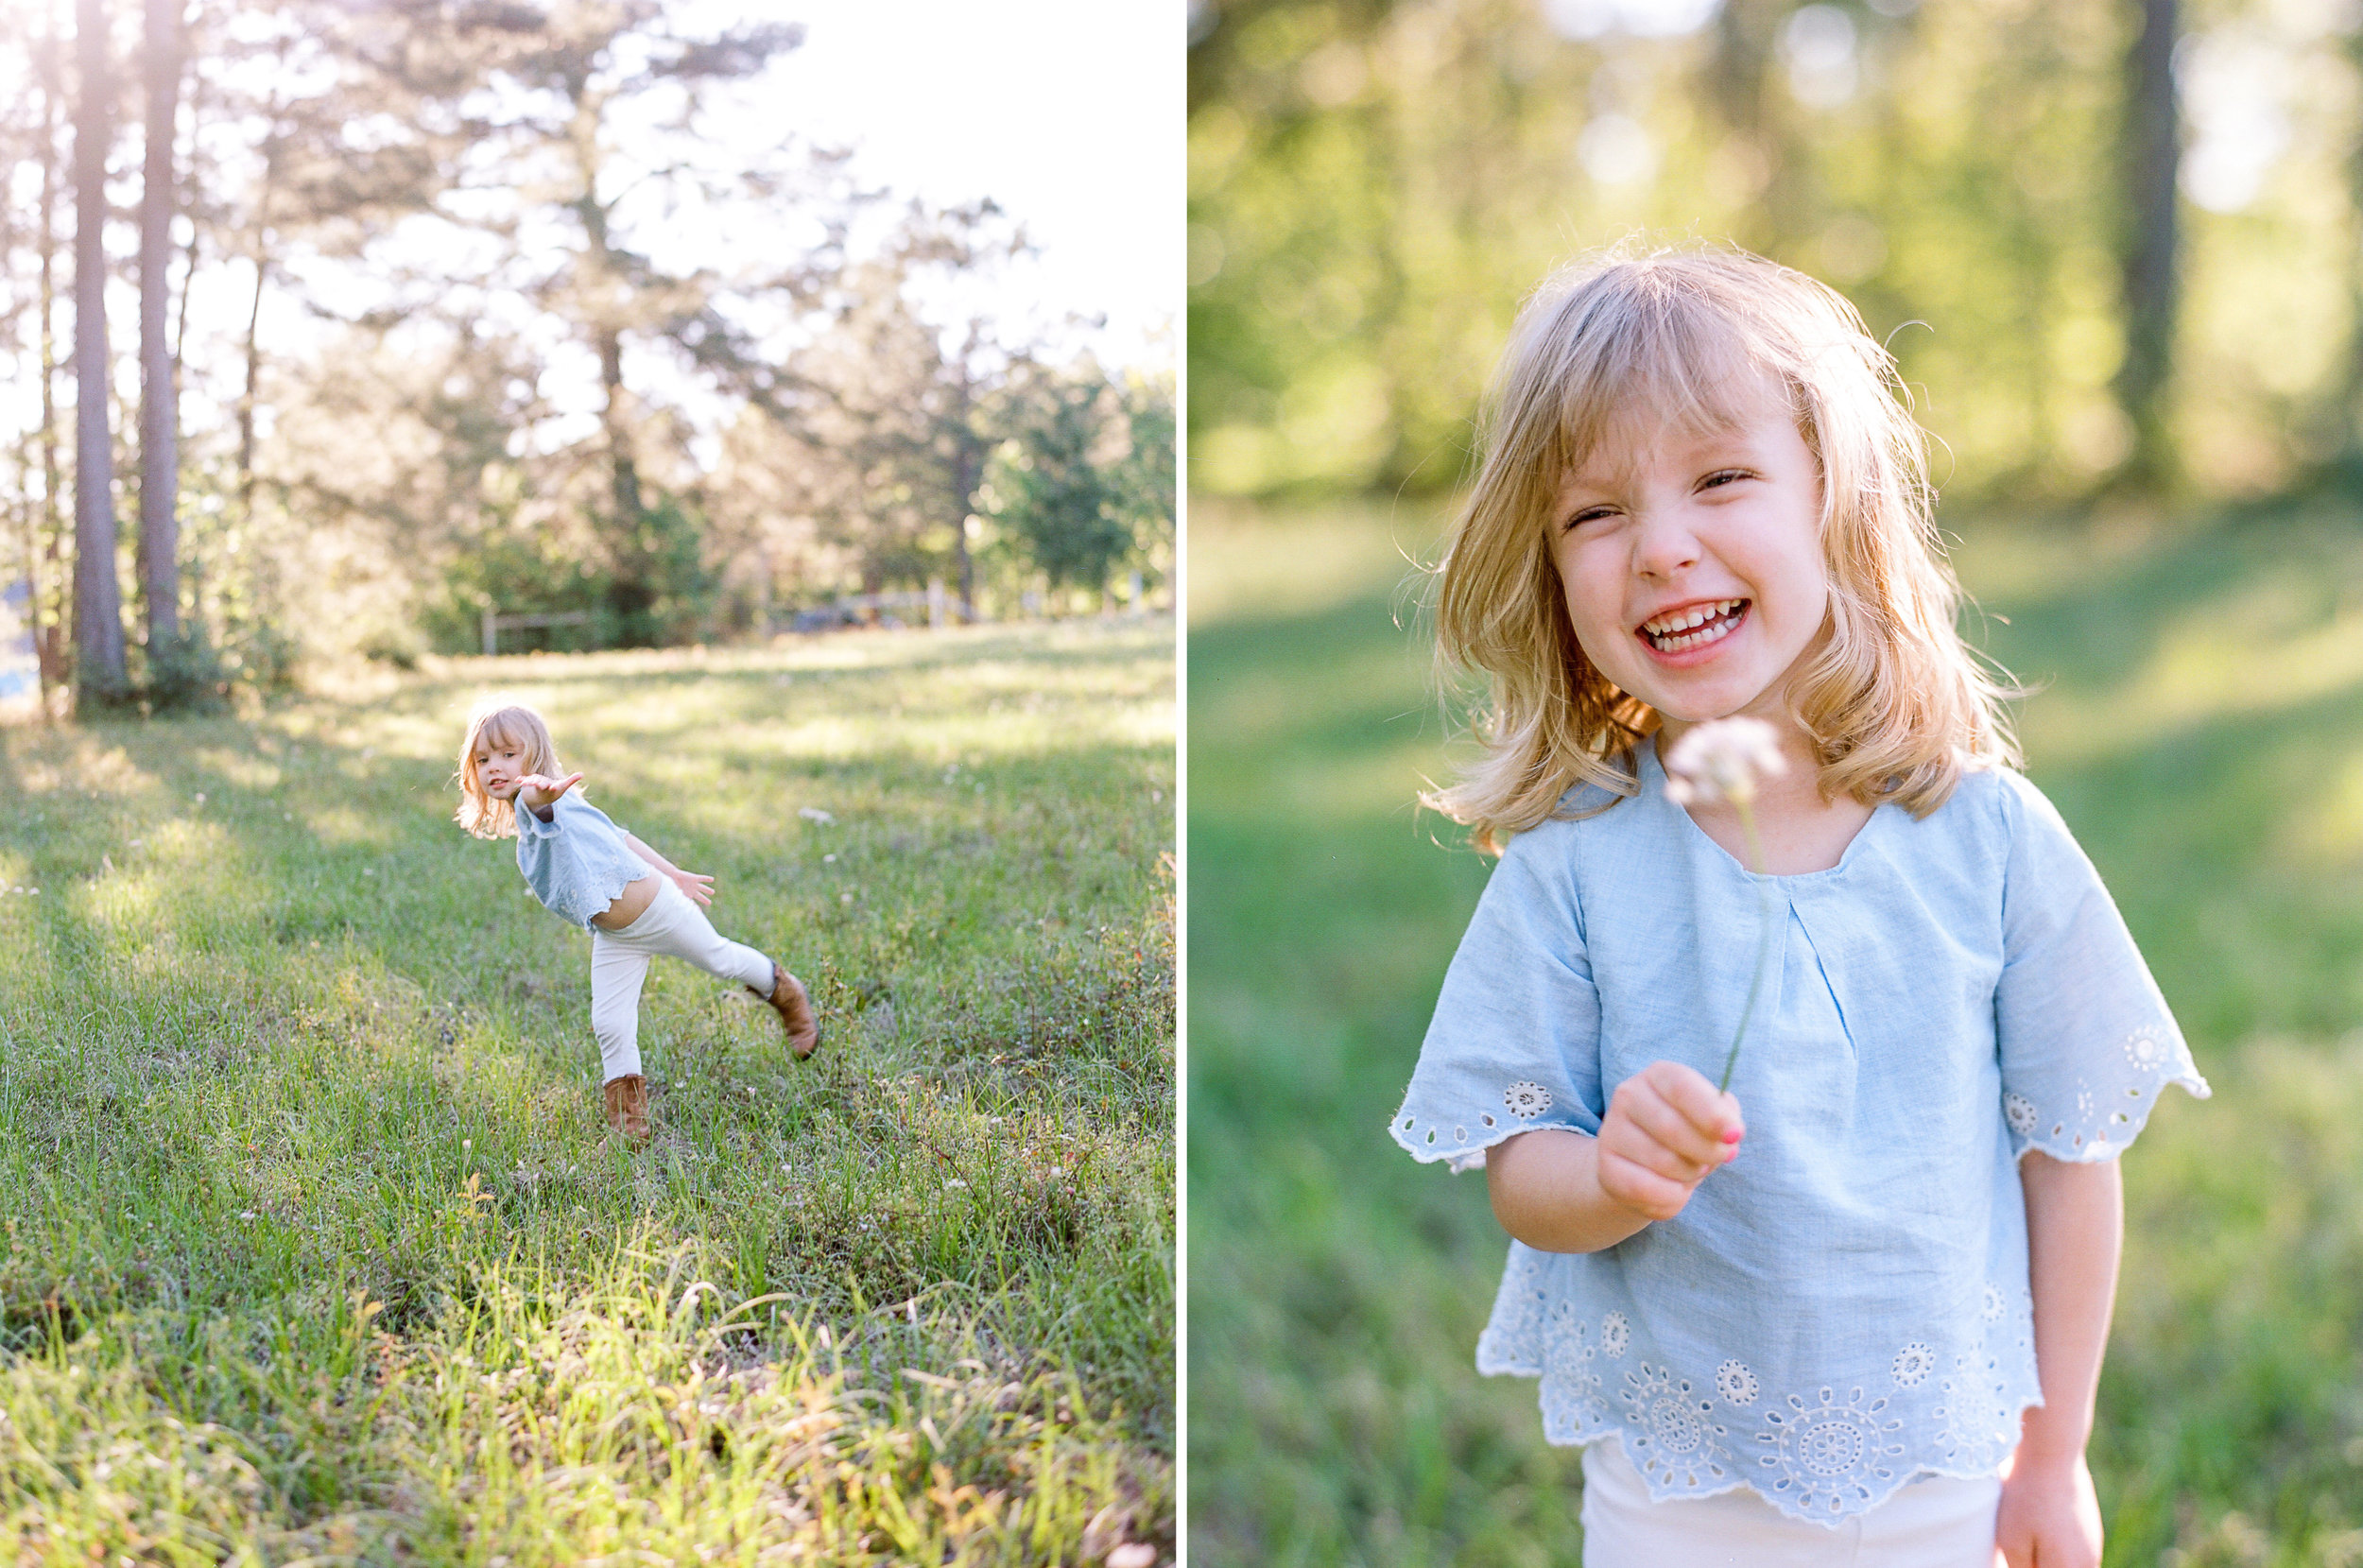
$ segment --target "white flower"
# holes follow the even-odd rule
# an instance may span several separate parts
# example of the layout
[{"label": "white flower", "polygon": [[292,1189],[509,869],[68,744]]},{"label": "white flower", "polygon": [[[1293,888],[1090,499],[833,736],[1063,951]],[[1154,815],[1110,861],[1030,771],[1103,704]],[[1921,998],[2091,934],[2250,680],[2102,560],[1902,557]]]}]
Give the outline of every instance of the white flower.
[{"label": "white flower", "polygon": [[2154,1026],[2145,1025],[2132,1032],[2126,1041],[2125,1047],[2129,1059],[2137,1066],[2153,1069],[2163,1063],[2167,1054],[2167,1046],[2161,1031]]},{"label": "white flower", "polygon": [[1603,1353],[1613,1359],[1621,1357],[1629,1347],[1630,1333],[1629,1321],[1621,1312],[1611,1311],[1603,1319],[1600,1335],[1600,1348]]},{"label": "white flower", "polygon": [[799,808],[798,816],[802,818],[822,825],[834,824],[834,815],[823,809],[811,806]]},{"label": "white flower", "polygon": [[2007,1309],[2006,1300],[2002,1292],[1994,1285],[1990,1283],[1984,1286],[1982,1311],[1982,1317],[1989,1322],[2000,1320]]},{"label": "white flower", "polygon": [[1759,1397],[1760,1386],[1752,1370],[1740,1361],[1732,1359],[1726,1361],[1718,1368],[1716,1378],[1717,1392],[1730,1404],[1743,1406],[1751,1404]]},{"label": "white flower", "polygon": [[1549,1092],[1539,1084],[1529,1081],[1521,1081],[1509,1086],[1503,1098],[1511,1114],[1521,1119],[1532,1119],[1549,1110],[1553,1102]]},{"label": "white flower", "polygon": [[1935,1369],[1936,1357],[1934,1350],[1925,1343],[1915,1341],[1905,1346],[1895,1356],[1890,1369],[1893,1381],[1901,1387],[1913,1387],[1924,1381]]},{"label": "white flower", "polygon": [[1684,732],[1663,758],[1669,775],[1667,795],[1679,804],[1706,803],[1726,800],[1741,804],[1754,800],[1758,780],[1785,772],[1787,764],[1779,749],[1777,732],[1769,724],[1752,718],[1734,717],[1699,724]]},{"label": "white flower", "polygon": [[2007,1093],[2004,1097],[2004,1108],[2007,1121],[2011,1129],[2023,1136],[2033,1136],[2037,1125],[2037,1112],[2033,1103],[2016,1093]]}]

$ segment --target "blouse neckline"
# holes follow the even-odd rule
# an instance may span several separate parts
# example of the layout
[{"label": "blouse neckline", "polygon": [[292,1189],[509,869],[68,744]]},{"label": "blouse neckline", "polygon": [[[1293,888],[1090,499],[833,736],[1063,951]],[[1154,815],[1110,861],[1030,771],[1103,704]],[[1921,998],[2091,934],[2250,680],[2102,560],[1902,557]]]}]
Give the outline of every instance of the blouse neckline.
[{"label": "blouse neckline", "polygon": [[1666,775],[1657,753],[1661,732],[1652,732],[1644,746],[1635,748],[1641,767],[1642,796],[1679,819],[1679,830],[1694,836],[1734,872],[1751,882],[1764,881],[1782,887],[1804,887],[1843,878],[1864,843],[1895,808],[1892,802],[1880,802],[1848,841],[1837,864],[1815,871],[1784,874],[1759,873],[1748,867],[1696,822],[1665,791]]}]

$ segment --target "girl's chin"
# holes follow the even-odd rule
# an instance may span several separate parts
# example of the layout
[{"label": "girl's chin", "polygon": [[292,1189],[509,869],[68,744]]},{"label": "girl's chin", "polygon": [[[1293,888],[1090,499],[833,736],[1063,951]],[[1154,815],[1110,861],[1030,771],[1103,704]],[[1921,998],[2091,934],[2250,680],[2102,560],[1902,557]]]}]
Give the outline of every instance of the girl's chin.
[{"label": "girl's chin", "polygon": [[1685,726],[1708,722],[1748,713],[1756,708],[1770,687],[1744,689],[1744,683],[1716,682],[1714,689],[1706,689],[1703,684],[1687,688],[1665,689],[1667,683],[1660,682],[1658,692],[1636,692],[1665,721]]}]

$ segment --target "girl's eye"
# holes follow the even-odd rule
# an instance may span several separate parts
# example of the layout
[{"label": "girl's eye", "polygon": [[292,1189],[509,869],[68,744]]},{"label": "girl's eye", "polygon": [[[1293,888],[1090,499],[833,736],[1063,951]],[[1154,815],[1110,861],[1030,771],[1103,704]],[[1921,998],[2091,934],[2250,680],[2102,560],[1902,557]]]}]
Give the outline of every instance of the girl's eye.
[{"label": "girl's eye", "polygon": [[1699,488],[1703,491],[1726,486],[1736,481],[1754,476],[1749,471],[1742,469],[1728,469],[1712,473],[1704,476],[1699,482]]},{"label": "girl's eye", "polygon": [[1598,506],[1582,508],[1569,517],[1562,526],[1562,531],[1570,531],[1585,524],[1617,515],[1613,508]]}]

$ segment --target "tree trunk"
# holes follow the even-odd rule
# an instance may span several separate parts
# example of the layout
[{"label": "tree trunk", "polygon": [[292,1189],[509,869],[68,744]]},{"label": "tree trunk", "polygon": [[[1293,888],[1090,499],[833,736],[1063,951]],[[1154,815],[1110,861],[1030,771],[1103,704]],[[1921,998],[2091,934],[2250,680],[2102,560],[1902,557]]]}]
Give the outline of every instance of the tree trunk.
[{"label": "tree trunk", "polygon": [[141,324],[140,565],[150,651],[162,652],[179,640],[177,401],[168,325],[170,314],[171,224],[176,205],[174,160],[181,72],[181,0],[147,0],[145,51],[147,144],[141,215],[140,271]]},{"label": "tree trunk", "polygon": [[2178,29],[2177,0],[2138,0],[2142,26],[2126,58],[2124,116],[2121,155],[2125,205],[2120,245],[2125,354],[2112,388],[2132,429],[2132,446],[2118,480],[2130,487],[2156,491],[2172,483],[2177,472],[2166,414],[2178,303],[2178,216],[2179,126],[2172,65]]},{"label": "tree trunk", "polygon": [[622,377],[620,330],[605,325],[596,331],[604,399],[602,419],[612,464],[612,498],[619,544],[630,541],[643,508],[643,497],[629,427],[628,411],[629,397]]},{"label": "tree trunk", "polygon": [[[256,202],[250,258],[254,273],[254,286],[245,336],[244,381],[236,409],[238,438],[237,480],[241,522],[251,524],[255,483],[256,419],[260,366],[259,319],[269,271],[270,219],[285,132],[283,101],[274,95],[272,127],[263,145],[263,168]],[[286,63],[287,43],[283,38],[277,57],[283,74]]]},{"label": "tree trunk", "polygon": [[[55,592],[61,586],[63,526],[60,499],[62,481],[56,399],[58,372],[55,280],[58,109],[62,97],[60,82],[60,32],[54,0],[45,12],[46,25],[37,60],[43,99],[39,247],[39,345],[42,411],[40,439],[43,489],[42,526],[49,590]],[[44,723],[51,715],[51,694],[65,677],[62,611],[44,628],[41,621],[43,584],[35,580],[31,612]]]},{"label": "tree trunk", "polygon": [[116,522],[112,493],[113,454],[109,414],[109,359],[104,302],[106,266],[103,238],[107,214],[105,188],[112,89],[105,0],[78,0],[77,30],[80,76],[75,134],[76,227],[76,342],[77,415],[75,621],[78,695],[100,703],[121,700],[126,691],[125,652],[116,572]]}]

